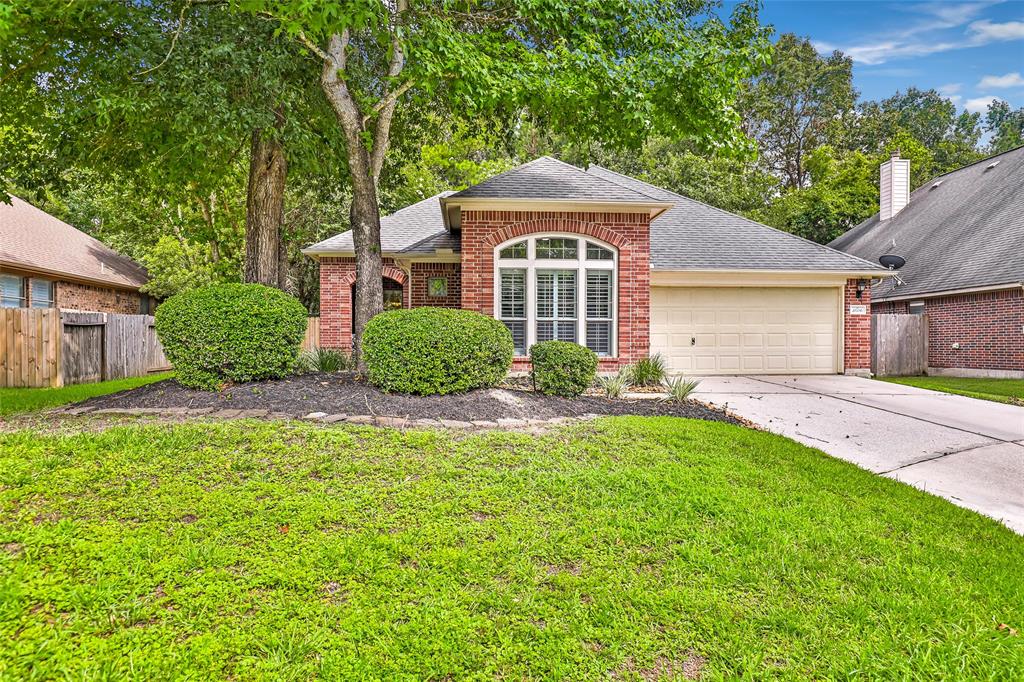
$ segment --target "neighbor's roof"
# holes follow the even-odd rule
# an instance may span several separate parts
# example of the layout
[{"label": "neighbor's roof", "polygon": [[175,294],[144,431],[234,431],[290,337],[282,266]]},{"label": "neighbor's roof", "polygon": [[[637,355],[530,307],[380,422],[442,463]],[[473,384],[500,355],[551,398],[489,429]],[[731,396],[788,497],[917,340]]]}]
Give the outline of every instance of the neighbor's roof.
[{"label": "neighbor's roof", "polygon": [[588,173],[646,194],[658,200],[674,202],[674,206],[651,222],[651,267],[656,270],[731,270],[858,271],[883,270],[880,266],[672,192],[598,166],[590,166]]},{"label": "neighbor's roof", "polygon": [[149,281],[145,270],[129,258],[121,255],[89,235],[12,195],[10,204],[0,202],[0,264],[118,286],[137,288]]},{"label": "neighbor's roof", "polygon": [[899,272],[904,284],[889,280],[874,289],[875,300],[1024,282],[1024,146],[934,178],[913,192],[907,207],[889,221],[880,222],[878,213],[833,241],[831,246],[876,262],[879,256],[890,253],[903,256],[908,262]]},{"label": "neighbor's roof", "polygon": [[465,199],[534,199],[558,201],[587,201],[653,203],[658,200],[642,192],[620,185],[548,156],[543,156],[451,195],[450,200]]},{"label": "neighbor's roof", "polygon": [[[464,197],[500,199],[543,199],[573,201],[615,202],[672,205],[651,222],[651,267],[658,270],[723,270],[746,269],[808,271],[885,272],[880,266],[712,207],[644,182],[595,166],[586,171],[548,157],[543,157],[457,193],[443,193],[410,206],[382,219],[382,251],[387,254],[433,254],[437,248],[459,250],[459,239],[446,230],[439,199],[446,196],[451,204]],[[351,233],[343,233],[305,249],[307,254],[353,253]]]},{"label": "neighbor's roof", "polygon": [[[440,199],[453,194],[449,190],[418,202],[381,218],[381,244],[382,252],[388,254],[432,254],[439,249],[449,249],[459,252],[460,241],[447,230],[442,217]],[[331,252],[352,253],[354,249],[352,234],[348,231],[307,247],[303,252],[312,255]]]}]

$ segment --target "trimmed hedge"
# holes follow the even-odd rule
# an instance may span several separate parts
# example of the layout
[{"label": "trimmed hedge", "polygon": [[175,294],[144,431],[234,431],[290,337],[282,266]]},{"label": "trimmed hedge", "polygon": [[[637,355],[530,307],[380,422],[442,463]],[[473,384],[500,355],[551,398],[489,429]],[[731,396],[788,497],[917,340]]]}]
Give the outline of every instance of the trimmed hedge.
[{"label": "trimmed hedge", "polygon": [[531,346],[530,353],[532,368],[532,377],[535,388],[544,394],[568,397],[577,397],[593,384],[598,364],[598,359],[595,353],[589,349],[576,343],[561,341],[546,341]]},{"label": "trimmed hedge", "polygon": [[156,312],[155,327],[167,357],[174,366],[177,380],[185,386],[213,390],[226,381],[241,382],[287,376],[294,370],[307,324],[306,308],[295,298],[277,289],[257,284],[220,284],[198,288],[175,295],[160,305]]},{"label": "trimmed hedge", "polygon": [[371,383],[384,391],[414,394],[445,394],[494,385],[506,377],[511,365],[514,349],[510,331],[499,321],[472,311],[440,308],[424,307],[415,309],[387,311],[373,317],[366,325],[363,335],[363,357]]}]

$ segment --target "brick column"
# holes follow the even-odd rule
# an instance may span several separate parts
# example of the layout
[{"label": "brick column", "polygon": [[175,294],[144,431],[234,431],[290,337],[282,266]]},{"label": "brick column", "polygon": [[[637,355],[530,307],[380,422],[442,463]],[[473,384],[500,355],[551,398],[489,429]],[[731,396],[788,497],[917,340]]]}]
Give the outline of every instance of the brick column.
[{"label": "brick column", "polygon": [[[845,372],[849,374],[860,374],[871,373],[871,294],[870,287],[867,282],[860,298],[857,297],[857,279],[848,279],[844,289],[844,303],[843,310],[844,332],[844,358]],[[865,314],[850,314],[851,306],[864,306]]]}]

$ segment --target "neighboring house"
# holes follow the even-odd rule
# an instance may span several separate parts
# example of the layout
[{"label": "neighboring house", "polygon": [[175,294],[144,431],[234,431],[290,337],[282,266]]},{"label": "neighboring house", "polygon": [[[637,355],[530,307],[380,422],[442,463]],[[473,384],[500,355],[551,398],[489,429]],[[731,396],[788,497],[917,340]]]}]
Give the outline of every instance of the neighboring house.
[{"label": "neighboring house", "polygon": [[145,270],[133,261],[117,253],[97,240],[12,195],[10,204],[0,202],[0,307],[58,308],[85,311],[135,314],[152,312],[154,301],[138,289],[148,281]]},{"label": "neighboring house", "polygon": [[881,255],[895,254],[907,259],[898,279],[888,279],[872,288],[872,308],[875,313],[928,313],[928,373],[968,376],[1024,377],[1024,146],[935,178],[913,192],[909,193],[909,162],[896,156],[882,166],[881,211],[829,245],[875,263]]},{"label": "neighboring house", "polygon": [[[526,369],[528,348],[539,340],[560,339],[585,344],[601,357],[601,371],[610,371],[654,353],[662,353],[672,371],[697,374],[867,373],[870,367],[870,278],[888,275],[880,266],[711,207],[635,179],[595,166],[585,171],[545,156],[457,193],[441,193],[381,219],[386,305],[455,307],[477,311],[502,320],[511,331],[516,350],[514,369]],[[321,262],[321,341],[325,346],[350,348],[355,264],[351,233],[343,233],[303,250]]]}]

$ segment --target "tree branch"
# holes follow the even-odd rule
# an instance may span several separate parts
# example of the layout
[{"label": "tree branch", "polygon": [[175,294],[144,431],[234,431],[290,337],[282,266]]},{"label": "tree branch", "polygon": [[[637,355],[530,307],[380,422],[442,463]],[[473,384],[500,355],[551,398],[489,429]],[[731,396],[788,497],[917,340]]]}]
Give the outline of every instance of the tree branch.
[{"label": "tree branch", "polygon": [[171,44],[167,53],[162,61],[156,65],[148,69],[138,72],[135,76],[141,76],[156,70],[163,66],[169,60],[173,53],[177,42],[184,27],[185,19],[185,15],[192,4],[192,0],[187,0],[179,14],[178,25],[176,30],[172,37]]},{"label": "tree branch", "polygon": [[[412,82],[406,82],[384,97],[374,108],[378,116],[374,132],[374,140],[370,158],[371,174],[376,185],[379,177],[390,142],[390,126],[400,96],[411,87]],[[402,15],[408,8],[407,0],[396,0],[393,17],[392,36],[392,53],[387,75],[389,79],[397,78],[405,67],[405,57],[402,45]],[[365,128],[366,119],[362,123]]]}]

